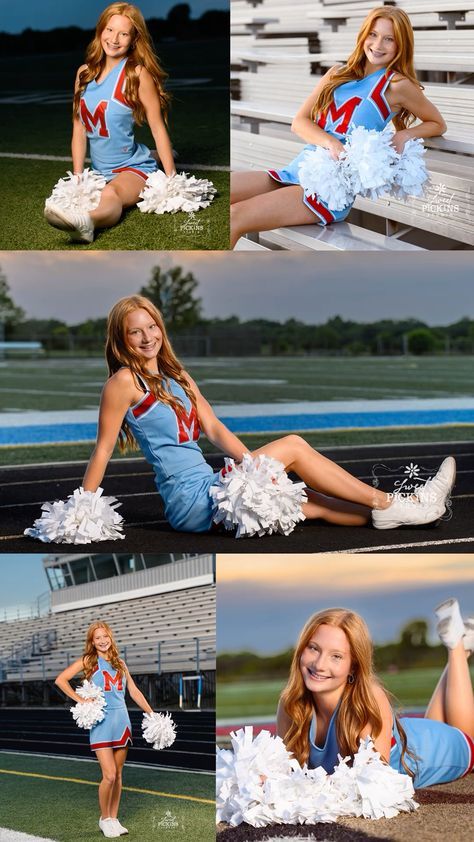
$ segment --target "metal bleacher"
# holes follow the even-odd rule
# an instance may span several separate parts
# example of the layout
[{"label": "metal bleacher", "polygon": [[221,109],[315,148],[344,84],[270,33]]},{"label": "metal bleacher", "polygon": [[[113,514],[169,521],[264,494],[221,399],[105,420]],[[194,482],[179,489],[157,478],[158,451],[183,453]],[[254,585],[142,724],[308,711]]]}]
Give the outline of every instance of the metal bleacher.
[{"label": "metal bleacher", "polygon": [[[438,107],[448,126],[445,136],[426,139],[426,158],[431,178],[426,197],[403,201],[382,198],[376,201],[357,198],[347,221],[324,229],[309,225],[250,235],[238,243],[239,250],[249,248],[366,250],[474,248],[474,0],[407,0],[393,5],[401,6],[409,15],[415,31],[415,65],[426,95]],[[354,45],[355,35],[368,11],[383,4],[358,0],[311,3],[306,0],[262,0],[258,3],[234,0],[232,7],[232,169],[237,170],[262,170],[279,167],[298,154],[304,144],[290,132],[291,119],[329,65],[344,61]]]},{"label": "metal bleacher", "polygon": [[[215,670],[215,587],[211,584],[103,605],[86,607],[34,619],[1,623],[0,673],[4,682],[46,680],[53,679],[63,669],[82,654],[85,631],[89,624],[99,619],[110,624],[121,653],[132,674]],[[42,644],[45,651],[39,652],[32,644],[35,635],[42,634],[45,639],[48,632],[52,645]]]}]

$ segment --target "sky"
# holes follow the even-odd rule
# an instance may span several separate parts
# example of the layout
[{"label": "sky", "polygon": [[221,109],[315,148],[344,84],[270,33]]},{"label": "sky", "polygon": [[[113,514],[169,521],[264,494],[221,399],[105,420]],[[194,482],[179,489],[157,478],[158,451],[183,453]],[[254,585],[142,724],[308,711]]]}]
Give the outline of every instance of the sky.
[{"label": "sky", "polygon": [[38,596],[49,589],[47,579],[42,564],[45,554],[0,554],[0,620],[1,618],[1,609],[18,604],[28,604],[35,600]]},{"label": "sky", "polygon": [[330,607],[345,607],[360,613],[368,623],[374,642],[381,643],[395,640],[402,626],[409,620],[422,617],[430,622],[433,642],[435,638],[433,607],[452,595],[458,598],[464,615],[472,616],[474,612],[474,554],[398,554],[380,555],[370,554],[312,555],[239,555],[229,554],[217,556],[218,603],[218,651],[225,652],[248,650],[268,654],[279,652],[293,646],[301,628],[312,613]]},{"label": "sky", "polygon": [[357,253],[357,262],[352,254],[289,252],[260,253],[246,252],[110,252],[106,251],[78,252],[6,252],[0,252],[0,265],[7,278],[15,302],[23,307],[29,317],[61,319],[69,324],[104,316],[119,297],[136,292],[149,278],[151,268],[159,263],[164,269],[177,264],[196,275],[206,317],[226,317],[237,314],[242,320],[260,317],[281,320],[292,317],[308,323],[323,323],[333,315],[364,322],[387,318],[416,317],[430,324],[449,324],[465,316],[474,317],[471,252],[431,252],[417,257],[415,271],[412,253]]},{"label": "sky", "polygon": [[[12,3],[7,0],[0,0],[0,31],[14,33],[23,31],[27,27],[40,30],[47,30],[57,27],[76,25],[85,29],[94,27],[99,15],[108,4],[105,0],[61,0],[40,0],[23,0],[19,3]],[[170,9],[181,0],[138,0],[137,4],[146,19],[153,17],[165,17]],[[229,0],[185,0],[191,8],[192,17],[197,18],[205,11],[209,9],[227,9],[229,5]]]}]

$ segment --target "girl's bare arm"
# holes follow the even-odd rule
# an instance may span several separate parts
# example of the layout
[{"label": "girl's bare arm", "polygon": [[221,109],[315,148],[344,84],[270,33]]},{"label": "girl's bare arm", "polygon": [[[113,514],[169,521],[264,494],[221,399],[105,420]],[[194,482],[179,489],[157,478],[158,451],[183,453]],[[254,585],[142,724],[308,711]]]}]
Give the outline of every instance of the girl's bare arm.
[{"label": "girl's bare arm", "polygon": [[139,73],[139,97],[146,113],[147,121],[154,138],[159,158],[164,170],[165,174],[169,176],[175,172],[175,167],[171,143],[169,137],[161,109],[160,101],[154,80],[148,70],[143,66],[137,69]]},{"label": "girl's bare arm", "polygon": [[83,658],[78,659],[59,674],[55,680],[55,685],[59,687],[67,696],[75,701],[81,703],[85,701],[73,689],[70,684],[70,680],[75,676],[81,672],[83,672]]}]

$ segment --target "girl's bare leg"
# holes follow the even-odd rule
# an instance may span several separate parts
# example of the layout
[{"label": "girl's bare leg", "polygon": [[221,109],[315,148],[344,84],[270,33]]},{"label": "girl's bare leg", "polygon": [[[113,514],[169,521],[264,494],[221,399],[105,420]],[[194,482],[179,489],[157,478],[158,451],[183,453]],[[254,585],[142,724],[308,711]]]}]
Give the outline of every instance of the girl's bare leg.
[{"label": "girl's bare leg", "polygon": [[102,191],[99,206],[89,213],[96,228],[106,228],[115,225],[120,219],[124,208],[134,205],[138,200],[140,193],[143,189],[145,182],[141,177],[129,172],[123,172],[118,175],[110,182],[106,185]]},{"label": "girl's bare leg", "polygon": [[474,696],[468,662],[469,653],[465,651],[462,640],[455,648],[448,650],[448,663],[433,694],[425,714],[425,718],[436,719],[458,728],[470,736],[474,736]]},{"label": "girl's bare leg", "polygon": [[231,173],[231,187],[230,200],[231,204],[245,200],[261,194],[279,189],[281,185],[273,179],[264,171],[239,171]]},{"label": "girl's bare leg", "polygon": [[110,811],[109,815],[113,818],[117,819],[122,788],[122,771],[127,755],[128,747],[117,749],[113,751],[116,770],[116,778],[112,793],[110,805]]},{"label": "girl's bare leg", "polygon": [[97,758],[101,767],[102,775],[102,780],[99,786],[98,794],[99,796],[99,803],[101,811],[101,817],[105,819],[111,817],[111,804],[112,796],[116,780],[117,772],[114,757],[114,752],[112,748],[105,748],[96,750]]},{"label": "girl's bare leg", "polygon": [[241,236],[250,232],[257,232],[272,229],[276,227],[307,224],[315,224],[318,220],[314,213],[303,203],[303,191],[299,185],[292,185],[279,188],[276,192],[274,190],[231,204],[231,247],[233,248]]},{"label": "girl's bare leg", "polygon": [[327,522],[339,525],[358,526],[366,525],[370,520],[370,510],[368,507],[338,499],[332,498],[310,489],[305,489],[308,496],[308,502],[302,506],[303,512],[308,519],[321,519]]},{"label": "girl's bare leg", "polygon": [[383,509],[389,507],[391,500],[389,495],[361,481],[347,472],[341,467],[313,449],[304,439],[296,435],[290,435],[283,438],[273,441],[254,451],[254,456],[263,453],[276,459],[283,463],[287,471],[294,471],[309,487],[326,495],[361,505],[370,509],[378,508]]}]

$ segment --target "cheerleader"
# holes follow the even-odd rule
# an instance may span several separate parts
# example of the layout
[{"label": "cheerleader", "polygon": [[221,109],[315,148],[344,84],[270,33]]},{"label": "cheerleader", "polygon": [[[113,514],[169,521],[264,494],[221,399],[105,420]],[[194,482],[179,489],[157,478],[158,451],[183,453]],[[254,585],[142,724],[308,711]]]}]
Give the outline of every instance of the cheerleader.
[{"label": "cheerleader", "polygon": [[[350,130],[358,126],[381,131],[392,120],[395,128],[392,143],[398,153],[402,153],[405,143],[411,138],[426,138],[441,135],[446,131],[446,125],[437,108],[424,96],[413,65],[414,35],[409,18],[402,9],[384,5],[371,11],[361,27],[354,50],[345,64],[331,67],[299,109],[292,123],[292,130],[307,143],[305,149],[284,168],[257,172],[239,172],[232,174],[231,211],[231,239],[233,247],[241,236],[249,232],[257,232],[283,226],[311,224],[325,225],[345,219],[351,208],[351,203],[341,211],[333,211],[317,196],[305,196],[299,182],[298,169],[306,150],[321,146],[327,149],[334,160],[339,158]],[[416,117],[421,122],[414,127],[409,127]]]},{"label": "cheerleader", "polygon": [[[106,351],[109,377],[103,390],[100,406],[97,443],[84,476],[83,489],[95,492],[100,485],[118,439],[121,449],[140,447],[145,457],[154,468],[156,484],[165,506],[165,515],[173,529],[190,532],[205,532],[211,529],[215,510],[210,490],[219,478],[205,460],[198,443],[201,429],[214,445],[238,463],[249,450],[216,416],[195,382],[182,366],[173,351],[160,313],[148,299],[138,295],[119,299],[108,316]],[[293,471],[307,484],[308,501],[302,507],[305,518],[317,518],[339,525],[362,526],[371,519],[378,529],[387,529],[406,524],[425,524],[435,521],[444,513],[446,498],[455,483],[455,459],[447,458],[438,472],[418,496],[408,499],[388,494],[361,481],[316,451],[301,436],[289,435],[266,444],[252,455],[267,455],[279,461],[287,472]]]},{"label": "cheerleader", "polygon": [[166,175],[171,177],[175,172],[172,149],[166,127],[166,120],[169,98],[163,87],[166,76],[154,53],[151,39],[141,12],[133,4],[117,2],[108,6],[99,18],[94,38],[87,49],[86,62],[77,71],[73,108],[72,158],[74,173],[80,176],[83,172],[88,140],[93,169],[105,177],[107,184],[102,191],[98,206],[88,213],[71,209],[65,209],[49,201],[45,208],[45,218],[50,225],[68,231],[73,242],[92,243],[96,228],[110,228],[119,221],[125,208],[135,205],[149,175],[157,169],[157,163],[146,146],[134,140],[133,125],[148,123],[154,139],[159,159]]},{"label": "cheerleader", "polygon": [[344,609],[329,609],[313,615],[303,628],[295,650],[288,682],[281,696],[277,714],[277,732],[300,763],[307,763],[312,769],[321,766],[331,774],[338,762],[338,753],[343,757],[356,754],[360,739],[370,735],[380,756],[393,768],[412,777],[415,788],[453,781],[474,769],[474,698],[467,659],[474,649],[474,619],[463,622],[457,600],[451,599],[436,608],[439,636],[447,648],[447,665],[433,694],[423,718],[399,717],[393,712],[388,694],[374,674],[372,665],[373,647],[366,624],[359,615]]},{"label": "cheerleader", "polygon": [[128,745],[132,743],[131,723],[125,704],[125,690],[127,689],[132,699],[144,712],[152,713],[152,709],[134,682],[125,663],[120,658],[112,631],[106,622],[97,621],[91,624],[87,632],[84,655],[60,673],[54,682],[68,697],[82,704],[88,701],[80,697],[74,690],[70,683],[72,678],[82,672],[87,679],[103,689],[106,700],[105,718],[90,729],[90,750],[95,751],[102,771],[102,780],[99,786],[99,802],[101,813],[98,825],[106,838],[114,838],[129,832],[118,820],[118,814],[122,785],[122,771],[128,751]]}]

